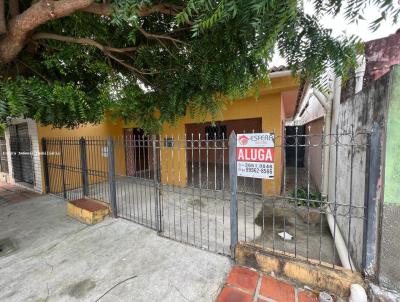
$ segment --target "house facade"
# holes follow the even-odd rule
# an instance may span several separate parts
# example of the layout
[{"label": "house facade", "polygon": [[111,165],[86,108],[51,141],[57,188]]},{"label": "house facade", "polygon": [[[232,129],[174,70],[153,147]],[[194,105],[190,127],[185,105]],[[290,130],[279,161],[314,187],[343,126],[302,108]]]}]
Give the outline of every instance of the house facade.
[{"label": "house facade", "polygon": [[[364,56],[360,61],[360,65],[349,80],[343,85],[340,80],[331,75],[330,88],[332,94],[324,95],[312,86],[305,86],[293,120],[287,123],[287,127],[302,127],[307,134],[318,136],[329,135],[334,144],[340,146],[342,142],[349,143],[346,139],[335,141],[340,133],[352,138],[361,139],[363,133],[373,133],[374,125],[378,128],[381,134],[380,141],[375,143],[380,149],[380,165],[368,171],[369,158],[355,148],[354,155],[350,156],[349,148],[342,153],[332,148],[325,148],[326,165],[320,165],[325,156],[311,157],[309,164],[311,177],[322,192],[332,200],[338,199],[343,203],[354,208],[351,213],[355,215],[363,215],[357,208],[364,210],[371,185],[365,178],[377,171],[379,178],[376,195],[373,207],[378,224],[375,228],[374,249],[378,255],[373,268],[377,284],[385,290],[372,285],[373,290],[383,301],[398,301],[400,294],[400,268],[398,262],[400,226],[398,218],[400,212],[399,199],[399,167],[398,163],[399,153],[399,124],[398,120],[400,101],[398,90],[399,85],[400,43],[400,29],[392,35],[379,39],[366,42]],[[366,260],[363,251],[363,237],[366,231],[363,225],[354,222],[349,225],[348,220],[337,217],[337,222],[345,240],[350,255],[360,263]]]},{"label": "house facade", "polygon": [[[191,154],[189,145],[180,148],[172,158],[167,145],[179,144],[184,138],[188,141],[222,139],[227,140],[232,131],[238,133],[261,132],[274,132],[278,141],[283,134],[286,117],[293,114],[295,102],[298,93],[299,83],[285,68],[281,67],[271,71],[271,83],[267,86],[260,86],[257,98],[250,96],[230,102],[222,112],[216,117],[192,117],[188,114],[173,125],[165,124],[157,136],[162,141],[161,148],[161,157],[165,157],[161,164],[160,176],[163,183],[177,185],[178,179],[182,186],[188,182],[192,171],[192,166],[199,170],[206,162],[228,165],[228,152],[223,152],[217,156],[201,147],[200,153]],[[55,129],[50,126],[43,126],[31,120],[16,119],[11,121],[5,133],[9,166],[8,181],[22,184],[40,192],[45,192],[45,176],[41,152],[43,139],[94,137],[102,138],[113,137],[124,142],[120,145],[134,144],[133,140],[138,139],[143,141],[143,131],[134,124],[126,124],[121,121],[115,121],[105,118],[104,122],[97,125],[83,125],[76,129]],[[116,151],[117,161],[116,166],[119,175],[132,175],[145,169],[143,163],[149,164],[152,159],[151,155],[139,150],[134,152],[132,148],[121,148]],[[263,181],[259,183],[259,189],[266,193],[276,193],[281,192],[283,159],[282,152],[275,155],[275,177],[273,181]],[[53,184],[52,191],[62,190],[60,184]],[[131,159],[135,156],[142,159],[142,165]],[[57,160],[50,153],[47,157],[49,162]],[[100,161],[106,157],[99,154]],[[105,167],[102,162],[94,164]],[[228,147],[226,142],[223,148]],[[89,147],[88,152],[93,152]]]}]

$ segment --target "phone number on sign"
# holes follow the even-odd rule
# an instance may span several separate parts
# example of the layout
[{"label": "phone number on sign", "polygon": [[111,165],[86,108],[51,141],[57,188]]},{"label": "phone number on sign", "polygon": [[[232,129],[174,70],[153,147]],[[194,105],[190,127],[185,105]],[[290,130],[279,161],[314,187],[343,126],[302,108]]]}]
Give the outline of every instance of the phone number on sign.
[{"label": "phone number on sign", "polygon": [[272,175],[274,172],[274,168],[272,164],[268,164],[258,163],[257,164],[251,163],[241,163],[243,164],[239,164],[239,168],[240,172],[252,173],[263,174],[267,174]]}]

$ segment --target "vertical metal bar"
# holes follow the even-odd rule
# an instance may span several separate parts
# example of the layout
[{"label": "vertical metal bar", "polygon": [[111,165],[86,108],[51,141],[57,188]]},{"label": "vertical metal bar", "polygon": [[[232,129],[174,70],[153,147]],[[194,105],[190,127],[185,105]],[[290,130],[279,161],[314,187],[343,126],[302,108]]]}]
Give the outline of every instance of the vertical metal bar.
[{"label": "vertical metal bar", "polygon": [[82,182],[83,196],[87,196],[89,192],[88,172],[87,167],[87,160],[86,145],[86,141],[82,136],[79,141],[80,151],[81,170]]},{"label": "vertical metal bar", "polygon": [[191,180],[192,186],[192,208],[193,226],[193,236],[194,236],[193,240],[193,244],[195,244],[195,211],[194,207],[195,201],[194,203],[195,197],[195,191],[194,168],[194,136],[192,132],[191,137],[191,160],[192,182]]},{"label": "vertical metal bar", "polygon": [[283,169],[282,167],[283,173],[283,192],[282,192],[285,197],[286,195],[286,176],[287,178],[286,171],[286,127],[283,127],[283,135],[281,139],[281,145],[283,149]]},{"label": "vertical metal bar", "polygon": [[168,237],[172,238],[171,237],[171,231],[170,212],[170,206],[171,208],[170,202],[171,198],[170,197],[170,193],[169,172],[170,174],[169,167],[169,161],[170,163],[168,152],[168,147],[167,142],[168,136],[169,135],[165,134],[164,139],[164,143],[165,153],[166,163],[165,167],[166,167],[165,171],[166,179],[166,186],[163,188],[166,188],[165,193],[165,199],[167,203],[167,207],[168,227]]},{"label": "vertical metal bar", "polygon": [[368,140],[367,158],[366,177],[366,198],[365,202],[366,220],[364,231],[365,233],[363,261],[363,267],[365,275],[369,280],[373,281],[377,280],[379,268],[379,255],[380,237],[379,230],[380,222],[381,200],[382,186],[381,182],[383,178],[381,164],[382,166],[382,131],[377,123],[374,123],[371,135]]},{"label": "vertical metal bar", "polygon": [[161,209],[159,205],[159,185],[158,181],[157,156],[157,146],[156,142],[157,138],[154,134],[152,138],[153,160],[153,185],[154,189],[155,207],[155,215],[156,229],[158,232],[162,232],[160,221],[160,212],[159,212]]},{"label": "vertical metal bar", "polygon": [[198,164],[199,172],[198,170],[199,184],[199,220],[200,240],[200,245],[202,248],[203,243],[202,224],[202,177],[201,156],[202,144],[201,135],[199,132],[198,137]]},{"label": "vertical metal bar", "polygon": [[[322,178],[321,187],[320,202],[319,206],[320,218],[319,242],[319,264],[321,264],[322,260],[322,241],[323,223],[324,203],[324,198],[325,200],[323,189],[325,185],[324,182],[325,180],[323,176]],[[325,160],[325,134],[325,124],[322,129],[321,136],[320,145],[321,143],[321,169],[320,171],[321,175],[324,175],[325,168],[324,164]],[[330,148],[330,145],[328,144],[327,148]]]},{"label": "vertical metal bar", "polygon": [[137,144],[138,160],[139,173],[138,174],[138,180],[140,196],[140,201],[141,211],[140,216],[142,225],[143,224],[145,223],[143,215],[144,211],[143,210],[143,196],[142,179],[142,161],[141,144],[142,144],[141,140],[142,134],[139,134],[138,133],[136,142]]},{"label": "vertical metal bar", "polygon": [[[206,132],[206,189],[208,192],[209,188],[209,133]],[[207,197],[207,248],[209,251],[210,247],[210,238],[209,219],[210,219],[209,214],[209,202],[208,195],[206,195]],[[216,195],[216,191],[214,189],[214,191]]]},{"label": "vertical metal bar", "polygon": [[[181,143],[180,136],[178,133],[177,140],[177,155],[178,165],[177,170],[178,168],[178,173],[179,197],[179,216],[180,236],[180,241],[182,242],[183,233],[182,226],[182,197],[181,199],[182,191],[181,172],[181,164],[182,166],[181,159]],[[175,146],[176,145],[172,146],[175,147]]]},{"label": "vertical metal bar", "polygon": [[295,129],[295,192],[294,190],[295,196],[295,227],[294,231],[295,247],[295,252],[294,250],[295,258],[297,255],[297,217],[298,197],[298,147],[299,143],[298,130],[298,126],[296,126]]},{"label": "vertical metal bar", "polygon": [[[333,210],[334,221],[333,242],[337,241],[336,240],[337,218],[337,207],[338,209],[337,202],[337,195],[338,175],[338,166],[339,146],[339,140],[338,125],[336,126],[335,143],[335,174],[334,195],[334,212]],[[335,244],[333,247],[333,255],[332,260],[333,268],[335,268],[336,252]]]},{"label": "vertical metal bar", "polygon": [[61,164],[62,178],[63,197],[65,200],[67,196],[66,194],[66,190],[65,175],[64,157],[63,147],[61,138],[59,141],[60,147]]},{"label": "vertical metal bar", "polygon": [[354,133],[354,127],[352,124],[351,130],[350,149],[351,147],[350,162],[350,176],[349,197],[349,214],[348,235],[347,242],[348,256],[347,254],[349,261],[351,270],[353,271],[352,263],[350,254],[351,250],[350,241],[351,234],[351,230],[352,222],[351,224],[352,217],[353,197],[353,172],[354,152],[354,146],[355,142]]},{"label": "vertical metal bar", "polygon": [[174,233],[174,237],[176,241],[176,208],[175,189],[175,184],[176,178],[174,166],[174,160],[175,162],[174,155],[174,146],[175,142],[174,135],[172,135],[171,138],[172,142],[171,143],[172,145],[170,146],[171,150],[171,179],[172,191],[171,193],[173,201],[173,217],[174,229],[173,227]]},{"label": "vertical metal bar", "polygon": [[231,238],[231,242],[230,246],[231,250],[231,257],[235,259],[235,249],[237,245],[238,241],[238,211],[237,188],[237,171],[236,150],[237,144],[236,135],[233,130],[229,138],[229,162],[230,184],[231,203],[230,206],[230,216]]},{"label": "vertical metal bar", "polygon": [[137,141],[136,136],[137,135],[133,134],[130,139],[130,144],[131,152],[133,159],[133,172],[135,188],[135,198],[137,218],[136,222],[140,223],[141,216],[140,213],[141,213],[139,204],[140,196],[139,198],[140,185],[137,170],[138,161],[137,150]]},{"label": "vertical metal bar", "polygon": [[[184,160],[186,167],[186,183],[185,194],[187,194],[187,190],[186,189],[187,187],[190,183],[189,175],[189,171],[190,167],[187,165],[189,165],[188,158],[189,157],[187,153],[189,152],[188,145],[187,133],[185,131],[184,136],[184,142],[185,146],[184,155]],[[189,209],[188,211],[189,203],[187,202],[185,202],[186,206],[186,242],[189,242]]]},{"label": "vertical metal bar", "polygon": [[309,248],[310,228],[310,167],[311,155],[310,157],[311,147],[312,143],[310,138],[311,136],[311,125],[309,125],[308,128],[307,143],[305,142],[303,143],[307,144],[308,151],[307,154],[307,205],[307,232],[306,253],[306,259],[309,260]]},{"label": "vertical metal bar", "polygon": [[223,232],[222,237],[223,235],[222,242],[222,251],[224,255],[225,253],[225,144],[226,140],[225,136],[225,132],[223,132],[222,135],[222,182],[221,186],[222,196],[222,216],[223,214],[222,221],[222,226]]},{"label": "vertical metal bar", "polygon": [[117,212],[117,200],[116,191],[115,170],[115,166],[114,149],[114,145],[112,137],[107,138],[108,158],[108,175],[110,199],[111,208],[113,216],[114,217],[118,217]]},{"label": "vertical metal bar", "polygon": [[[214,198],[214,221],[215,241],[215,251],[217,251],[218,247],[217,245],[218,241],[218,222],[217,217],[218,213],[217,200],[218,199]],[[217,164],[216,160],[217,156],[217,139],[216,132],[214,132],[214,192],[216,192],[217,188]]]},{"label": "vertical metal bar", "polygon": [[142,136],[142,140],[141,147],[142,145],[143,164],[143,181],[142,179],[143,185],[144,194],[145,208],[145,224],[148,225],[148,201],[150,200],[147,195],[147,190],[146,171],[146,158],[148,155],[147,149],[146,151],[147,145],[146,147],[147,142],[146,141],[147,139],[145,135]]},{"label": "vertical metal bar", "polygon": [[45,193],[50,193],[50,183],[49,170],[47,154],[47,140],[44,138],[42,138],[42,143],[43,161],[44,169],[45,187]]},{"label": "vertical metal bar", "polygon": [[161,232],[164,232],[164,198],[162,193],[163,187],[164,189],[163,185],[162,180],[161,182],[162,177],[161,173],[168,173],[165,171],[161,170],[163,160],[162,153],[162,140],[161,133],[158,137],[159,151],[158,156],[158,164],[157,169],[158,167],[159,185],[158,199],[159,201],[159,212],[160,226]]},{"label": "vertical metal bar", "polygon": [[151,154],[150,153],[150,146],[152,147],[152,145],[150,145],[150,137],[149,135],[146,136],[147,140],[146,146],[147,148],[147,161],[148,177],[148,181],[147,181],[149,193],[149,211],[150,225],[151,229],[153,227],[152,204],[152,199],[151,180],[152,180],[151,173],[151,165],[150,161],[153,155]]}]

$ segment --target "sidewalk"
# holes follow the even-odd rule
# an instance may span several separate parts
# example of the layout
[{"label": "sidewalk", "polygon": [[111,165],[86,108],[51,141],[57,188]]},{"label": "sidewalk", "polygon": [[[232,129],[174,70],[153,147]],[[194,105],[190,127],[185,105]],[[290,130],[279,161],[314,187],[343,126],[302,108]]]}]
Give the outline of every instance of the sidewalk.
[{"label": "sidewalk", "polygon": [[42,195],[40,194],[35,192],[16,185],[8,184],[9,183],[0,182],[0,205],[8,203],[12,203],[24,201],[33,198],[40,196]]},{"label": "sidewalk", "polygon": [[107,218],[98,224],[90,226],[81,223],[67,215],[65,201],[52,195],[42,195],[23,202],[7,203],[0,207],[0,239],[9,238],[17,248],[14,252],[4,257],[0,257],[0,301],[15,302],[27,301],[68,302],[93,302],[100,298],[99,302],[124,302],[128,301],[143,302],[157,301],[170,302],[208,302],[215,301],[226,276],[231,268],[231,262],[229,258],[158,236],[156,232],[150,229],[120,218],[116,219]]},{"label": "sidewalk", "polygon": [[312,292],[297,288],[293,285],[289,283],[258,272],[249,268],[238,266],[233,267],[219,296],[216,302],[264,302],[268,301],[285,302],[318,302],[318,299]]}]

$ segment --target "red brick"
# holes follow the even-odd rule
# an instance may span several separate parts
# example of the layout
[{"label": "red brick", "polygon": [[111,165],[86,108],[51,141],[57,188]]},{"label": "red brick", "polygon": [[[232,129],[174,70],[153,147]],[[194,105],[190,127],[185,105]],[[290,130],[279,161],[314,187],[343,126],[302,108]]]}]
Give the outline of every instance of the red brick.
[{"label": "red brick", "polygon": [[252,302],[253,300],[253,296],[242,291],[234,287],[226,286],[225,286],[216,301],[217,302]]},{"label": "red brick", "polygon": [[259,273],[253,270],[248,269],[248,268],[237,266],[235,266],[231,271],[227,279],[226,283],[240,288],[249,291],[253,295],[256,289],[257,283],[259,277]]},{"label": "red brick", "polygon": [[301,302],[318,302],[318,299],[316,295],[309,291],[299,290],[298,295],[298,301]]},{"label": "red brick", "polygon": [[273,299],[279,302],[295,302],[295,289],[291,284],[276,279],[269,276],[263,275],[262,280],[260,291],[260,295],[268,298]]}]

